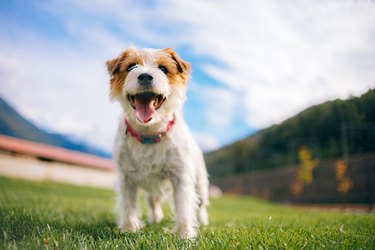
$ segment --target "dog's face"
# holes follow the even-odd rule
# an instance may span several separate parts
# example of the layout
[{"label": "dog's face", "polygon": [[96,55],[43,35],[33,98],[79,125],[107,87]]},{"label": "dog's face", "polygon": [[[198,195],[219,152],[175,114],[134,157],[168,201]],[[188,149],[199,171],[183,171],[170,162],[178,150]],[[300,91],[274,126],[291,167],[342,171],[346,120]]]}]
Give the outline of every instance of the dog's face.
[{"label": "dog's face", "polygon": [[190,68],[190,64],[181,60],[177,54],[169,48],[160,50],[148,49],[137,50],[134,48],[130,48],[122,53],[120,56],[107,62],[108,71],[111,77],[110,82],[110,97],[119,101],[125,112],[131,119],[144,126],[149,126],[160,121],[165,117],[169,116],[173,111],[181,107],[185,98],[186,86]]}]

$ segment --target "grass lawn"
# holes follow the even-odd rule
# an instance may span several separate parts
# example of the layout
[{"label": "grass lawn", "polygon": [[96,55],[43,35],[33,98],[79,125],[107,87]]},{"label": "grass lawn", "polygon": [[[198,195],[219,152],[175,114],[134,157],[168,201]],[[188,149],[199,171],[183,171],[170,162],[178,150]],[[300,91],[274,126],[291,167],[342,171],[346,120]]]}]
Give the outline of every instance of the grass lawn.
[{"label": "grass lawn", "polygon": [[200,229],[200,236],[194,241],[182,240],[167,231],[173,227],[173,216],[168,210],[165,218],[160,225],[148,225],[140,233],[122,234],[116,229],[116,217],[113,211],[115,202],[114,195],[112,191],[45,182],[43,183],[14,180],[0,177],[0,249],[112,249],[228,249],[361,249],[375,249],[375,216],[367,214],[355,214],[331,212],[310,211],[282,206],[252,198],[245,197],[225,196],[219,199],[212,199],[209,211],[210,217],[210,225]]}]

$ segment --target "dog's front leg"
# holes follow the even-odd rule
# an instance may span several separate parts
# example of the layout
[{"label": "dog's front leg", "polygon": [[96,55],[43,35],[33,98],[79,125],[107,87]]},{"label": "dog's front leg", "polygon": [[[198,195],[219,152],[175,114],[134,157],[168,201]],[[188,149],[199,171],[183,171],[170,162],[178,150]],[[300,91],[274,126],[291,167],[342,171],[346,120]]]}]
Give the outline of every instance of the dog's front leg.
[{"label": "dog's front leg", "polygon": [[119,226],[122,232],[135,232],[142,228],[142,224],[140,220],[139,221],[138,206],[137,196],[138,194],[138,187],[131,184],[124,178],[125,180],[120,181],[120,185],[118,195],[119,202],[118,200],[120,217]]},{"label": "dog's front leg", "polygon": [[172,178],[172,183],[174,192],[175,214],[175,227],[173,230],[174,233],[178,233],[181,237],[193,238],[197,235],[194,227],[196,223],[195,216],[196,206],[197,208],[196,199],[196,195],[193,182],[187,175],[185,178],[177,178],[179,177]]}]

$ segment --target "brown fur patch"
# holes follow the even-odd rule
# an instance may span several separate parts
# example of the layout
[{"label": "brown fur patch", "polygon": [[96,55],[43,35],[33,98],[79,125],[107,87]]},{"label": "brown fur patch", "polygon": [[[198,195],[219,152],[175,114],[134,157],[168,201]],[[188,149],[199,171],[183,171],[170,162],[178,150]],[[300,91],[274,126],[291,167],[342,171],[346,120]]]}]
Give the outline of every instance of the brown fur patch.
[{"label": "brown fur patch", "polygon": [[110,82],[110,98],[113,99],[113,98],[121,93],[126,77],[128,73],[127,71],[127,67],[132,64],[142,64],[142,60],[140,56],[138,55],[136,50],[133,48],[129,48],[129,49],[125,51],[118,57],[114,59],[107,61],[107,65],[108,71],[111,77]]},{"label": "brown fur patch", "polygon": [[[164,49],[163,51],[167,52],[170,56],[162,56],[157,59],[156,64],[159,66],[163,66],[167,68],[168,72],[166,75],[168,79],[170,84],[185,84],[188,78],[190,65],[177,57],[177,54],[170,49]],[[183,69],[181,65],[183,65]]]},{"label": "brown fur patch", "polygon": [[[112,99],[121,93],[126,78],[128,73],[127,69],[129,65],[134,64],[143,65],[143,54],[135,49],[131,47],[125,51],[118,57],[114,59],[107,61],[107,66],[108,72],[111,76],[110,83],[110,98]],[[188,78],[190,70],[190,64],[180,59],[178,55],[170,48],[165,49],[161,50],[169,55],[160,54],[161,56],[155,58],[154,61],[156,67],[163,66],[167,68],[168,72],[166,75],[168,79],[170,84],[185,84]]]},{"label": "brown fur patch", "polygon": [[[182,80],[178,81],[170,81],[171,83],[176,82],[180,82],[185,83],[187,80],[189,76],[190,70],[190,63],[184,61],[178,56],[176,52],[175,52],[170,48],[166,48],[162,50],[169,54],[175,65],[175,66],[177,69],[176,75]],[[172,80],[176,80],[178,79],[174,79]]]}]

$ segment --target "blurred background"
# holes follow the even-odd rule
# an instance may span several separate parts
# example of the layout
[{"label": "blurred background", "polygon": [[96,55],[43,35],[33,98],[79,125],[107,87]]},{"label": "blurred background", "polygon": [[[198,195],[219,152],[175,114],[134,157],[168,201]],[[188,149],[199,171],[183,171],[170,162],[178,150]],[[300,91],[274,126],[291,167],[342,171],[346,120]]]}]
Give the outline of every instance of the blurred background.
[{"label": "blurred background", "polygon": [[[229,1],[100,1],[9,1],[0,1],[0,94],[1,172],[5,175],[16,176],[31,169],[33,179],[59,179],[70,166],[84,166],[94,174],[108,174],[107,187],[113,178],[109,159],[120,112],[119,104],[109,102],[108,79],[105,62],[118,55],[129,46],[159,48],[171,47],[185,60],[193,64],[185,108],[185,118],[205,155],[212,182],[226,192],[256,195],[265,198],[284,202],[311,203],[349,203],[372,204],[374,199],[375,101],[375,1],[238,1],[234,3]],[[83,178],[84,173],[74,182],[94,185]],[[57,173],[52,172],[60,167],[57,163],[67,164]],[[34,159],[43,160],[39,165]]]}]

